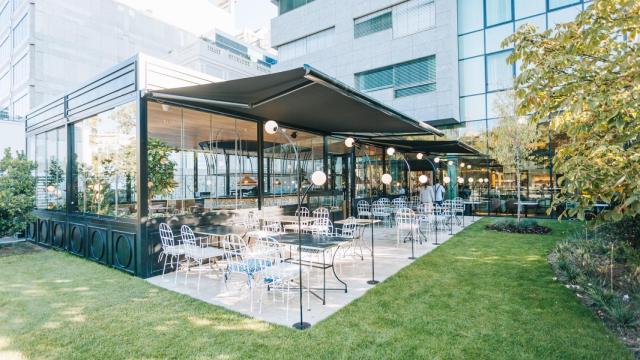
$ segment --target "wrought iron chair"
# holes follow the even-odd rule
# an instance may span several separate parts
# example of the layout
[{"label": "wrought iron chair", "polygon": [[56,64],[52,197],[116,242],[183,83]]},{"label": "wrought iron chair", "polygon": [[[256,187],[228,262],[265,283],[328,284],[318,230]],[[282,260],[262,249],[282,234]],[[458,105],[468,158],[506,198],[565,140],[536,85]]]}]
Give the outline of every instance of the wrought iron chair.
[{"label": "wrought iron chair", "polygon": [[380,218],[385,226],[390,226],[391,212],[389,211],[389,207],[382,202],[378,200],[373,203],[371,211],[372,215],[373,218],[376,219]]},{"label": "wrought iron chair", "polygon": [[370,204],[366,201],[362,200],[357,203],[357,212],[358,218],[364,218],[368,219],[371,218]]},{"label": "wrought iron chair", "polygon": [[412,240],[415,239],[416,233],[416,217],[414,212],[410,209],[406,208],[402,208],[397,211],[395,219],[396,225],[397,245],[404,241],[407,237],[411,237]]},{"label": "wrought iron chair", "polygon": [[210,264],[223,257],[224,253],[222,249],[213,247],[203,246],[203,240],[207,240],[207,237],[201,237],[197,238],[191,228],[186,225],[182,225],[181,229],[181,233],[185,256],[187,260],[187,270],[185,274],[185,284],[186,286],[191,261],[195,262],[198,266],[198,279],[197,290],[199,291],[201,275],[203,269],[199,268],[203,265],[204,260],[208,260]]},{"label": "wrought iron chair", "polygon": [[180,235],[174,235],[172,230],[169,225],[165,223],[160,223],[159,230],[162,248],[157,262],[164,260],[162,275],[163,279],[166,270],[167,260],[170,259],[169,265],[173,268],[173,263],[175,259],[176,267],[174,283],[177,281],[177,277],[179,261],[179,257],[185,254],[183,246],[178,242],[176,242],[176,238],[180,239]]}]

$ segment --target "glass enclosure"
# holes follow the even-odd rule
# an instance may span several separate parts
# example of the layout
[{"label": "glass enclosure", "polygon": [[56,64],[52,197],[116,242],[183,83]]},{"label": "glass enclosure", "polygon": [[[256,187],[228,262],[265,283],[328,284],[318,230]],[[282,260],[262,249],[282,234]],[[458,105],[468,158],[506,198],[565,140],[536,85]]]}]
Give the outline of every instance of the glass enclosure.
[{"label": "glass enclosure", "polygon": [[137,146],[136,127],[136,104],[132,102],[80,121],[73,124],[73,134],[74,138],[73,151],[74,156],[72,185],[73,189],[72,204],[72,210],[84,214],[106,215],[117,217],[136,217],[138,209],[136,189],[137,169],[136,150]]},{"label": "glass enclosure", "polygon": [[67,144],[66,127],[62,126],[27,138],[27,149],[29,159],[34,159],[36,163],[35,178],[36,176],[36,208],[40,209],[59,210],[64,210],[66,207],[66,188]]}]

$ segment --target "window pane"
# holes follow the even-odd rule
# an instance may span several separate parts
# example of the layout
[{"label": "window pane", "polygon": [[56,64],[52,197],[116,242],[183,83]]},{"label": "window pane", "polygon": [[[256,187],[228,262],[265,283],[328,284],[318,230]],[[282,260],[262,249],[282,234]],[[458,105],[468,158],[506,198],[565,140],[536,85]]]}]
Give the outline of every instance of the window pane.
[{"label": "window pane", "polygon": [[13,44],[14,48],[22,44],[22,42],[26,40],[29,35],[29,14],[27,13],[18,23],[13,30]]},{"label": "window pane", "polygon": [[581,1],[579,0],[549,0],[549,8],[550,10],[561,7],[573,4],[579,3]]},{"label": "window pane", "polygon": [[15,63],[13,67],[13,83],[14,87],[20,85],[28,79],[29,75],[29,68],[30,64],[29,57],[29,53],[28,53]]},{"label": "window pane", "polygon": [[479,31],[465,35],[459,37],[459,58],[462,59],[475,56],[480,55],[484,52],[484,36],[483,31]]},{"label": "window pane", "polygon": [[565,23],[573,21],[578,14],[579,14],[581,10],[581,6],[572,6],[548,13],[548,27],[551,29],[557,24]]},{"label": "window pane", "polygon": [[521,20],[515,22],[515,26],[516,30],[521,26],[528,23],[533,25],[538,28],[536,29],[540,32],[546,30],[546,16],[547,15],[544,14]]},{"label": "window pane", "polygon": [[485,94],[480,95],[465,97],[460,99],[460,106],[461,120],[464,121],[477,120],[486,118],[485,105]]},{"label": "window pane", "polygon": [[391,9],[386,9],[354,20],[354,37],[357,38],[392,28],[392,14]]},{"label": "window pane", "polygon": [[3,99],[9,95],[10,89],[10,73],[8,70],[5,74],[0,74],[0,99]]},{"label": "window pane", "polygon": [[0,40],[0,64],[10,60],[10,55],[11,43],[9,40],[9,36],[7,36],[4,40]]},{"label": "window pane", "polygon": [[499,117],[499,113],[497,107],[496,109],[497,105],[500,101],[504,102],[504,100],[499,100],[503,97],[506,96],[506,92],[502,91],[504,92],[496,92],[488,94],[487,95],[487,117],[488,119],[495,118]]},{"label": "window pane", "polygon": [[498,90],[509,88],[513,85],[513,65],[507,63],[507,58],[511,52],[504,52],[487,56],[487,91]]},{"label": "window pane", "polygon": [[486,53],[490,53],[498,51],[504,50],[501,46],[501,42],[507,37],[513,33],[513,24],[511,23],[498,26],[485,30],[486,34]]},{"label": "window pane", "polygon": [[10,1],[7,1],[1,9],[0,7],[0,32],[6,28],[7,27],[9,27],[10,16],[11,12]]},{"label": "window pane", "polygon": [[435,56],[416,60],[396,65],[394,71],[394,87],[399,88],[407,87],[435,81]]},{"label": "window pane", "polygon": [[515,15],[516,19],[519,19],[543,13],[546,11],[546,7],[545,0],[514,0],[515,8]]},{"label": "window pane", "polygon": [[74,158],[75,164],[73,181],[75,210],[82,213],[122,217],[137,217],[136,176],[136,108],[135,103],[128,103],[74,124]]},{"label": "window pane", "polygon": [[484,57],[476,57],[476,58],[460,61],[460,95],[462,96],[476,94],[484,92],[485,84]]},{"label": "window pane", "polygon": [[356,74],[356,85],[359,90],[365,91],[369,91],[386,87],[389,87],[393,85],[393,68],[378,69],[380,70],[369,71],[364,73]]},{"label": "window pane", "polygon": [[314,0],[280,0],[279,3],[279,14],[283,14],[287,12],[295,9],[313,1]]},{"label": "window pane", "polygon": [[505,22],[511,20],[511,0],[486,0],[486,26],[489,26]]},{"label": "window pane", "polygon": [[394,37],[400,37],[419,32],[431,28],[435,26],[435,9],[434,0],[412,0],[393,7],[393,29]]},{"label": "window pane", "polygon": [[482,29],[484,24],[483,17],[483,0],[458,0],[458,33],[461,34],[477,30]]},{"label": "window pane", "polygon": [[30,110],[30,103],[28,93],[17,100],[13,103],[13,116],[15,120],[24,119],[29,112]]},{"label": "window pane", "polygon": [[[0,103],[0,120],[8,120],[10,119],[9,114],[9,104],[8,99],[6,102],[2,103]],[[34,157],[30,158],[33,159],[33,158]]]}]

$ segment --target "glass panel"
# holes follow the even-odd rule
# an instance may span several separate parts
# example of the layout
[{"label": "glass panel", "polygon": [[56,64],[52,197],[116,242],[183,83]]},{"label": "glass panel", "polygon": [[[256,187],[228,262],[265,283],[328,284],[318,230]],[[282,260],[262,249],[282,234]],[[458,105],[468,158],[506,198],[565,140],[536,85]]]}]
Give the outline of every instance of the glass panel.
[{"label": "glass panel", "polygon": [[543,13],[546,11],[546,0],[514,0],[515,10],[515,15],[516,19],[519,19]]},{"label": "glass panel", "polygon": [[485,30],[486,34],[486,53],[490,53],[504,50],[501,45],[502,41],[507,37],[513,33],[513,24],[511,23],[498,26]]},{"label": "glass panel", "polygon": [[580,5],[576,6],[572,6],[548,13],[548,26],[551,30],[556,24],[559,24],[573,21],[578,14],[579,14],[581,10],[581,6]]},{"label": "glass panel", "polygon": [[403,88],[436,81],[435,80],[435,56],[412,61],[396,65],[394,68],[394,88]]},{"label": "glass panel", "polygon": [[296,171],[297,167],[296,154],[297,149],[300,161],[302,180],[302,190],[306,189],[310,184],[311,175],[314,171],[323,170],[323,136],[289,129],[283,129],[290,139],[283,133],[270,134],[264,133],[264,147],[265,193],[264,206],[287,205],[297,205],[297,193],[298,179]]},{"label": "glass panel", "polygon": [[24,119],[29,112],[30,108],[29,94],[25,94],[20,98],[13,103],[13,119],[15,120],[19,120]]},{"label": "glass panel", "polygon": [[573,4],[579,3],[581,1],[579,0],[549,0],[549,9],[552,10],[561,7]]},{"label": "glass panel", "polygon": [[10,57],[11,43],[9,40],[9,36],[6,36],[4,40],[0,40],[0,63],[4,63],[5,61],[9,61]]},{"label": "glass panel", "polygon": [[490,26],[512,20],[511,15],[511,0],[486,0],[486,26]]},{"label": "glass panel", "polygon": [[20,85],[28,79],[29,75],[29,53],[25,55],[13,65],[13,83],[14,87]]},{"label": "glass panel", "polygon": [[0,120],[10,120],[9,115],[9,104],[8,99],[6,102],[2,103],[0,103]]},{"label": "glass panel", "polygon": [[406,173],[408,169],[404,160],[404,155],[400,153],[396,152],[393,156],[387,157],[387,173],[391,174],[392,180],[391,184],[387,185],[387,193],[390,195],[405,195],[409,196],[408,185],[407,180]]},{"label": "glass panel", "polygon": [[484,56],[460,61],[460,95],[462,96],[483,93],[485,88]]},{"label": "glass panel", "polygon": [[537,16],[521,20],[515,22],[515,28],[516,30],[521,26],[526,23],[532,24],[533,25],[537,27],[538,31],[542,31],[546,30],[546,16],[545,14]]},{"label": "glass panel", "polygon": [[295,9],[313,1],[314,0],[280,0],[279,3],[279,13],[280,15]]},{"label": "glass panel", "polygon": [[484,35],[482,31],[478,31],[473,33],[465,35],[459,37],[459,58],[462,59],[476,56],[481,55],[484,51]]},{"label": "glass panel", "polygon": [[501,92],[496,92],[487,94],[487,118],[490,119],[499,117],[499,114],[497,110],[496,105],[499,100],[498,99],[503,96],[507,92],[503,91]]},{"label": "glass panel", "polygon": [[458,33],[461,34],[481,29],[483,28],[484,24],[483,0],[458,0]]},{"label": "glass panel", "polygon": [[507,63],[507,58],[510,54],[510,52],[503,52],[490,55],[487,56],[487,91],[498,90],[509,88],[513,85],[514,69],[513,65]]},{"label": "glass panel", "polygon": [[75,210],[82,213],[123,217],[136,217],[138,208],[135,190],[137,173],[136,168],[136,108],[135,103],[128,103],[81,121],[74,124],[74,174],[73,178]]},{"label": "glass panel", "polygon": [[356,86],[359,90],[366,91],[370,91],[383,88],[393,86],[393,68],[389,67],[387,68],[369,71],[362,73],[356,74]]},{"label": "glass panel", "polygon": [[29,34],[29,15],[27,12],[23,17],[13,29],[13,44],[14,48],[20,45],[28,38]]},{"label": "glass panel", "polygon": [[361,147],[356,150],[356,198],[368,198],[372,196],[376,197],[382,195],[382,188],[381,177],[383,173],[382,159],[383,151],[381,148],[366,145]]},{"label": "glass panel", "polygon": [[354,20],[354,38],[359,38],[367,35],[393,28],[392,27],[392,13],[391,9],[386,9]]},{"label": "glass panel", "polygon": [[400,37],[416,33],[431,28],[435,26],[435,9],[434,0],[411,0],[393,7],[393,31],[394,37]]},{"label": "glass panel", "polygon": [[66,150],[67,145],[66,136],[66,129],[62,127],[36,135],[35,144],[32,137],[29,144],[30,159],[35,159],[37,164],[36,175],[37,184],[36,191],[36,207],[40,209],[61,210],[66,208]]},{"label": "glass panel", "polygon": [[471,96],[465,97],[460,99],[460,106],[461,120],[466,121],[482,119],[486,118],[485,105],[485,95],[483,94],[481,95]]},{"label": "glass panel", "polygon": [[257,123],[179,107],[154,103],[150,103],[148,121],[149,155],[148,159],[151,203],[149,213],[151,217],[164,217],[178,215],[199,214],[214,211],[257,207],[258,181],[257,136]]},{"label": "glass panel", "polygon": [[9,27],[10,18],[11,12],[10,1],[6,1],[3,6],[0,10],[0,29],[4,29],[5,27]]},{"label": "glass panel", "polygon": [[306,53],[312,53],[329,47],[334,45],[335,39],[335,29],[333,26],[332,28],[325,30],[307,37]]},{"label": "glass panel", "polygon": [[1,75],[0,76],[0,98],[4,98],[9,96],[10,88],[10,71],[7,71],[7,72]]}]

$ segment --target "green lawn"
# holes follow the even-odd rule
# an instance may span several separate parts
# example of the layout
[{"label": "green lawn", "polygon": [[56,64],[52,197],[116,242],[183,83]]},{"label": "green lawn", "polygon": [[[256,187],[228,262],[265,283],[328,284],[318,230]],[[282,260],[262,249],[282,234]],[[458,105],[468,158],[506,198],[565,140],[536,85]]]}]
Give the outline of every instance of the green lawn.
[{"label": "green lawn", "polygon": [[370,291],[364,296],[326,320],[304,332],[268,324],[152,286],[144,281],[70,255],[52,251],[0,257],[0,358],[21,355],[28,358],[89,358],[199,358],[203,359],[278,358],[453,358],[608,359],[631,358],[631,354],[588,309],[579,303],[572,292],[553,280],[546,256],[553,245],[571,227],[570,223],[549,222],[555,231],[547,236],[503,234],[484,230],[487,219],[473,225],[442,246]]}]

